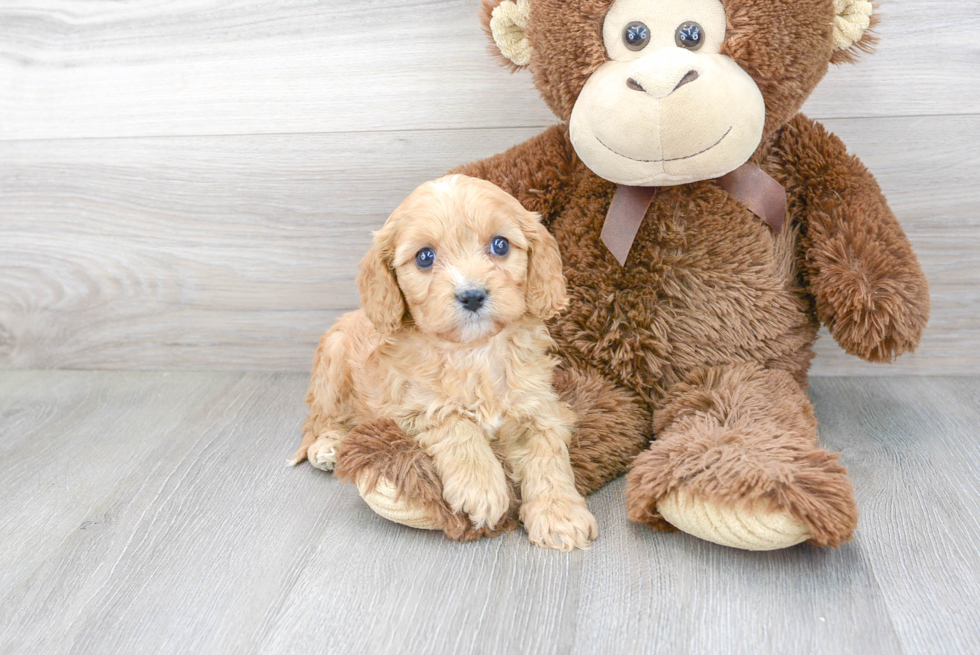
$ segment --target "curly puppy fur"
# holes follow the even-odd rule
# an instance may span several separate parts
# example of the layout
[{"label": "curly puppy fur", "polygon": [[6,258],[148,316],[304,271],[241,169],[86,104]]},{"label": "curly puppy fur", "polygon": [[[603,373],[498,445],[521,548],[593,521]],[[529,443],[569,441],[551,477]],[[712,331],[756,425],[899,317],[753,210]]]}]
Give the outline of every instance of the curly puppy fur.
[{"label": "curly puppy fur", "polygon": [[[596,536],[597,526],[574,482],[568,448],[575,416],[552,388],[554,344],[543,321],[558,314],[567,304],[557,244],[536,216],[489,182],[455,175],[422,185],[399,206],[376,236],[374,245],[362,262],[358,280],[363,308],[345,316],[324,336],[316,354],[308,397],[310,413],[294,463],[308,457],[318,468],[331,469],[347,455],[356,459],[342,469],[348,478],[370,463],[372,481],[388,470],[403,494],[407,484],[434,513],[447,534],[460,539],[503,530],[514,498],[511,482],[518,486],[521,519],[533,544],[565,550],[587,547]],[[352,427],[379,419],[390,419],[386,428],[355,434],[360,443],[346,446]],[[435,260],[423,267],[416,258],[424,250],[431,250]],[[382,467],[380,453],[368,454],[372,446],[395,459]],[[394,425],[412,438],[392,437]],[[510,477],[494,453],[495,446],[504,458]],[[500,239],[507,240],[503,251],[491,246]],[[475,293],[481,297],[477,303],[465,299]]]}]

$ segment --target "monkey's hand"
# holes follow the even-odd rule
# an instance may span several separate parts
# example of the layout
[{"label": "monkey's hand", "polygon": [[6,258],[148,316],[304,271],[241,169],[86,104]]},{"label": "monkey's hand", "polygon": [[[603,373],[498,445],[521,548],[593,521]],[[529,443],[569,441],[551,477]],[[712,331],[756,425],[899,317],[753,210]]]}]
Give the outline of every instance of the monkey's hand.
[{"label": "monkey's hand", "polygon": [[816,273],[811,279],[811,287],[815,292],[818,316],[844,350],[871,362],[886,362],[905,352],[914,350],[920,341],[929,313],[928,283],[909,247],[897,248],[886,239],[872,234],[849,241],[841,237],[828,239],[807,252],[807,257],[818,265]]},{"label": "monkey's hand", "polygon": [[818,124],[800,115],[783,129],[775,149],[783,160],[783,171],[789,178],[784,180],[794,204],[793,211],[800,228],[800,265],[805,279],[815,299],[818,318],[827,326],[838,343],[849,353],[873,362],[884,362],[917,347],[928,319],[930,305],[927,281],[905,234],[888,205],[874,177],[855,156],[848,155],[842,142]]}]

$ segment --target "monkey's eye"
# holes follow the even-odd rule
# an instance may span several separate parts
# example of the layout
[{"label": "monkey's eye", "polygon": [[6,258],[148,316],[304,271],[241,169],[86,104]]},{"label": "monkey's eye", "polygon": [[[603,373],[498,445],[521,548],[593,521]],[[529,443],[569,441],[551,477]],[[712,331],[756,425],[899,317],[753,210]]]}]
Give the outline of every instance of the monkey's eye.
[{"label": "monkey's eye", "polygon": [[416,255],[415,260],[416,265],[421,269],[428,269],[433,265],[435,257],[435,251],[431,248],[426,247],[421,249]]},{"label": "monkey's eye", "polygon": [[624,43],[629,50],[636,51],[642,50],[648,43],[650,39],[650,32],[647,26],[643,22],[635,21],[630,23],[625,27],[623,36]]},{"label": "monkey's eye", "polygon": [[677,29],[675,33],[675,41],[677,46],[692,50],[696,50],[701,47],[704,40],[704,35],[703,30],[698,23],[692,21],[688,21],[681,24]]},{"label": "monkey's eye", "polygon": [[490,250],[492,254],[503,257],[509,253],[510,248],[509,241],[505,238],[501,236],[496,236],[491,241],[490,246]]}]

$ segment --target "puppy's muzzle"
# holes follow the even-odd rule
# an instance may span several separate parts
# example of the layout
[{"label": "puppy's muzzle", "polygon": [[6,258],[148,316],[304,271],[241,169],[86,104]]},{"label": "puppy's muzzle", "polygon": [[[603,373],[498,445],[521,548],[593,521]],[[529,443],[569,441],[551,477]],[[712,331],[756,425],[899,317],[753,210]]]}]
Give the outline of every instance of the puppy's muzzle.
[{"label": "puppy's muzzle", "polygon": [[485,290],[479,289],[468,289],[457,294],[456,298],[462,307],[471,312],[477,312],[483,307],[487,298],[487,294]]}]

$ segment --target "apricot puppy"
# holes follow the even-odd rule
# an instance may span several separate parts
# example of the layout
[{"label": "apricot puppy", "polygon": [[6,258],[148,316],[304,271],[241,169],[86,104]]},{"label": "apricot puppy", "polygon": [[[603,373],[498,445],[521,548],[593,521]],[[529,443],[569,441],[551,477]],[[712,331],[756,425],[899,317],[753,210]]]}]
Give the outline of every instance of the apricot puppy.
[{"label": "apricot puppy", "polygon": [[522,499],[520,516],[533,544],[564,550],[587,547],[597,536],[597,524],[575,486],[567,449],[575,417],[551,387],[556,360],[548,353],[555,346],[543,322],[561,311],[567,303],[558,245],[535,215],[525,210],[518,201],[489,182],[455,174],[420,186],[397,208],[374,238],[374,245],[361,262],[358,279],[363,309],[343,316],[322,338],[315,358],[307,401],[311,409],[293,465],[307,458],[314,466],[329,471],[337,464],[337,447],[356,424],[380,418],[391,418],[431,456],[443,483],[443,496],[453,511],[465,513],[477,527],[494,527],[510,507],[510,482],[491,446],[491,441],[501,451]]}]

